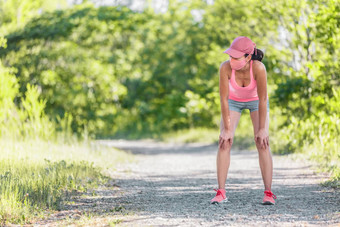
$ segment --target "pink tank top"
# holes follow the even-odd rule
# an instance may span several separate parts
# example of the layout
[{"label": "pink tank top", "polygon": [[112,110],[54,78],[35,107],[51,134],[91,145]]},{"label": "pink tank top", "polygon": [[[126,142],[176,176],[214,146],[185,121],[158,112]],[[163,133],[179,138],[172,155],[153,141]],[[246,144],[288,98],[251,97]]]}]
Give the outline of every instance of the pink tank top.
[{"label": "pink tank top", "polygon": [[256,81],[253,76],[252,67],[253,60],[251,60],[250,63],[250,75],[251,81],[249,85],[245,87],[242,87],[237,84],[235,78],[235,71],[236,70],[232,69],[231,79],[229,81],[229,99],[235,100],[236,101],[245,102],[257,100],[259,99],[257,92],[257,85]]}]

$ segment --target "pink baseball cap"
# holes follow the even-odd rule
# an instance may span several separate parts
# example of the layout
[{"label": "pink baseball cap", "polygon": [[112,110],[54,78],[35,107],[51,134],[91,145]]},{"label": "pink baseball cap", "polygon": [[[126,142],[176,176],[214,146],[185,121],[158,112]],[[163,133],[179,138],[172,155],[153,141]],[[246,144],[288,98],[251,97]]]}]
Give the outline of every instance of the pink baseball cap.
[{"label": "pink baseball cap", "polygon": [[[243,36],[238,36],[240,37],[235,38],[228,49],[227,49],[222,53],[224,53],[228,54],[234,58],[239,58],[243,56],[245,54],[252,54],[254,53],[254,49],[255,47],[256,48],[256,45],[252,40],[247,37]],[[256,49],[255,49],[255,54],[256,56],[257,52]]]}]

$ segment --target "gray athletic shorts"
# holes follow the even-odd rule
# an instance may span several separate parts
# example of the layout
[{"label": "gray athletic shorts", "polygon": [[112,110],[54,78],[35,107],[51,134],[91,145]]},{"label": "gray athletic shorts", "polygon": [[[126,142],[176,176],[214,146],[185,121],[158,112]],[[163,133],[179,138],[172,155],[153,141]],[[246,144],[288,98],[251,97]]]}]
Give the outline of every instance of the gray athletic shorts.
[{"label": "gray athletic shorts", "polygon": [[[230,99],[228,99],[229,109],[229,110],[236,111],[241,113],[243,109],[248,109],[251,111],[249,112],[257,111],[258,109],[259,100],[245,102],[241,102]],[[269,112],[269,99],[267,99],[267,112]]]}]

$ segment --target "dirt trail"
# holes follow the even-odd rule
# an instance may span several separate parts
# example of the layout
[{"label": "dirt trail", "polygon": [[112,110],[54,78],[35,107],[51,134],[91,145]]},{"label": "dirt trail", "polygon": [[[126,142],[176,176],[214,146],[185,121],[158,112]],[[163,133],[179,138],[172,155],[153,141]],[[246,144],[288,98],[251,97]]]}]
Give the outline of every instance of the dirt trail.
[{"label": "dirt trail", "polygon": [[[257,151],[231,151],[231,161],[226,186],[228,202],[223,204],[209,204],[210,199],[216,194],[213,189],[217,187],[216,174],[216,162],[217,144],[168,144],[144,141],[126,141],[102,141],[101,143],[129,151],[136,155],[137,162],[117,166],[117,170],[110,174],[116,180],[112,183],[113,187],[96,190],[97,196],[93,198],[89,196],[81,198],[67,209],[71,210],[98,209],[102,214],[102,225],[110,223],[116,223],[120,226],[259,226],[340,226],[340,194],[338,190],[322,187],[317,184],[326,179],[327,175],[314,173],[310,163],[293,160],[290,156],[281,156],[273,155],[274,170],[272,188],[273,192],[277,197],[275,206],[261,205],[264,188],[260,170]],[[99,225],[99,220],[92,222]]]}]

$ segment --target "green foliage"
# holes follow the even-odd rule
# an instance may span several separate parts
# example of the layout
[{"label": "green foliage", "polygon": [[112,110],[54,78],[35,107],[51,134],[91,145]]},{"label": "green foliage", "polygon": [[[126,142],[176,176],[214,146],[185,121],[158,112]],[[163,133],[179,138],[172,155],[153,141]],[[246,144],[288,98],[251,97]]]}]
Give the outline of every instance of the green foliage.
[{"label": "green foliage", "polygon": [[[72,139],[73,135],[71,128],[72,117],[66,112],[64,118],[58,117],[56,122],[52,121],[45,114],[46,101],[41,98],[41,87],[27,83],[25,93],[20,93],[18,79],[14,76],[18,69],[5,67],[0,60],[0,187],[0,224],[5,225],[15,223],[29,223],[36,215],[43,214],[45,209],[61,209],[65,200],[75,192],[82,192],[101,183],[105,183],[108,178],[102,174],[102,167],[111,168],[115,163],[126,161],[129,156],[115,150],[95,147],[90,147],[86,139],[84,144]],[[0,39],[2,47],[6,40]],[[86,130],[82,133],[86,136]],[[62,131],[57,133],[56,129]]]},{"label": "green foliage", "polygon": [[[275,102],[280,105],[282,109],[278,113],[285,117],[281,126],[281,130],[276,134],[274,146],[280,153],[293,152],[301,152],[306,154],[310,158],[319,162],[324,170],[332,173],[333,179],[338,179],[340,172],[339,136],[340,130],[339,126],[340,106],[339,94],[340,90],[340,69],[338,65],[340,45],[336,40],[340,40],[339,15],[340,5],[338,1],[283,1],[280,3],[299,10],[292,11],[285,11],[278,14],[281,19],[283,28],[291,35],[287,47],[297,52],[292,52],[294,58],[299,60],[297,64],[292,67],[288,65],[292,62],[283,62],[282,68],[289,69],[287,76],[276,80],[278,84],[274,97]],[[295,23],[288,23],[292,21]]]},{"label": "green foliage", "polygon": [[47,0],[49,1],[43,0],[0,0],[0,34],[6,34],[12,31],[16,28],[24,26],[27,21],[32,18],[38,15],[40,12],[53,10],[57,8],[65,8],[67,1],[65,0]]},{"label": "green foliage", "polygon": [[[33,84],[41,88],[41,95],[46,101],[46,113],[53,118],[62,117],[67,113],[73,117],[72,130],[81,133],[86,128],[90,133],[99,132],[106,134],[117,131],[117,127],[114,123],[114,119],[120,119],[116,112],[120,109],[119,102],[128,90],[119,82],[118,73],[130,65],[123,60],[128,56],[132,59],[135,54],[122,50],[130,44],[128,40],[129,32],[121,35],[120,31],[124,21],[133,16],[132,12],[125,10],[121,12],[113,9],[78,8],[67,11],[57,11],[53,13],[48,13],[28,23],[25,28],[8,36],[8,48],[2,52],[7,53],[4,62],[18,68],[21,88],[20,92],[24,92],[27,83]],[[116,55],[112,56],[112,49]],[[112,21],[108,24],[105,20]],[[133,19],[130,24],[134,24]],[[132,53],[135,48],[131,48]]]},{"label": "green foliage", "polygon": [[[148,132],[155,133],[192,127],[215,127],[219,119],[218,67],[227,55],[220,53],[237,34],[251,35],[254,31],[263,33],[257,39],[254,33],[255,40],[260,45],[268,42],[263,37],[276,32],[265,28],[268,26],[246,18],[257,18],[258,10],[251,11],[230,1],[218,1],[212,6],[200,1],[189,2],[170,1],[168,12],[156,15],[150,8],[141,13],[134,12],[125,7],[104,7],[78,6],[68,10],[46,13],[28,22],[24,28],[11,33],[7,36],[8,48],[0,54],[6,63],[17,68],[20,81],[20,92],[24,92],[27,83],[39,86],[46,101],[46,113],[53,118],[63,117],[66,112],[72,116],[72,130],[80,133],[86,128],[90,134],[94,134],[98,137],[117,135],[144,134]],[[217,36],[228,28],[228,22],[234,23],[236,17],[242,19],[237,27],[231,27],[230,36]],[[200,21],[192,16],[192,10],[206,10]],[[230,8],[219,7],[226,4],[231,5],[230,14],[224,11]],[[249,0],[245,5],[259,3],[259,1]],[[248,28],[247,23],[253,24]]]},{"label": "green foliage", "polygon": [[8,121],[10,116],[11,116],[12,112],[15,107],[14,103],[14,99],[18,94],[18,86],[16,77],[13,74],[15,70],[13,68],[9,68],[3,67],[3,66],[0,60],[0,110],[1,108],[0,117],[0,121],[1,129],[6,128],[2,126]]},{"label": "green foliage", "polygon": [[21,120],[20,122],[23,122],[22,127],[23,134],[31,138],[51,139],[54,134],[54,126],[52,123],[44,113],[45,106],[46,100],[39,100],[39,96],[40,96],[39,92],[37,88],[27,83],[27,90],[25,94],[25,98],[22,98],[21,101],[23,108],[23,110],[19,112]]},{"label": "green foliage", "polygon": [[[23,106],[28,83],[35,86],[43,101],[36,101],[37,106],[45,103],[45,114],[57,122],[57,130],[67,133],[76,132],[82,136],[137,138],[143,136],[156,136],[164,132],[197,128],[212,128],[217,130],[220,118],[218,69],[220,64],[228,56],[222,53],[235,37],[241,35],[249,36],[265,54],[263,61],[267,68],[268,91],[271,102],[271,142],[274,153],[305,152],[309,158],[317,158],[323,163],[335,162],[329,166],[339,166],[337,120],[339,116],[339,101],[337,97],[340,83],[339,70],[339,0],[298,1],[288,0],[271,1],[249,0],[238,2],[230,0],[216,0],[212,5],[200,0],[188,1],[171,0],[167,12],[158,14],[148,7],[144,12],[135,12],[125,7],[94,7],[90,5],[79,5],[69,9],[43,13],[7,33],[7,49],[0,50],[0,56],[5,66],[18,69],[8,74],[15,74],[19,85],[17,93],[16,106]],[[249,120],[239,125],[238,134],[251,136]],[[336,168],[331,167],[334,174],[339,174]]]},{"label": "green foliage", "polygon": [[16,78],[13,74],[17,71],[13,68],[9,68],[3,67],[0,60],[0,106],[1,110],[0,115],[0,135],[4,137],[10,137],[15,138],[24,137],[37,138],[50,139],[54,133],[54,126],[53,124],[44,113],[45,103],[46,101],[40,99],[38,88],[27,83],[27,90],[24,98],[21,97],[22,108],[17,108],[14,101],[19,95],[19,86]]}]

